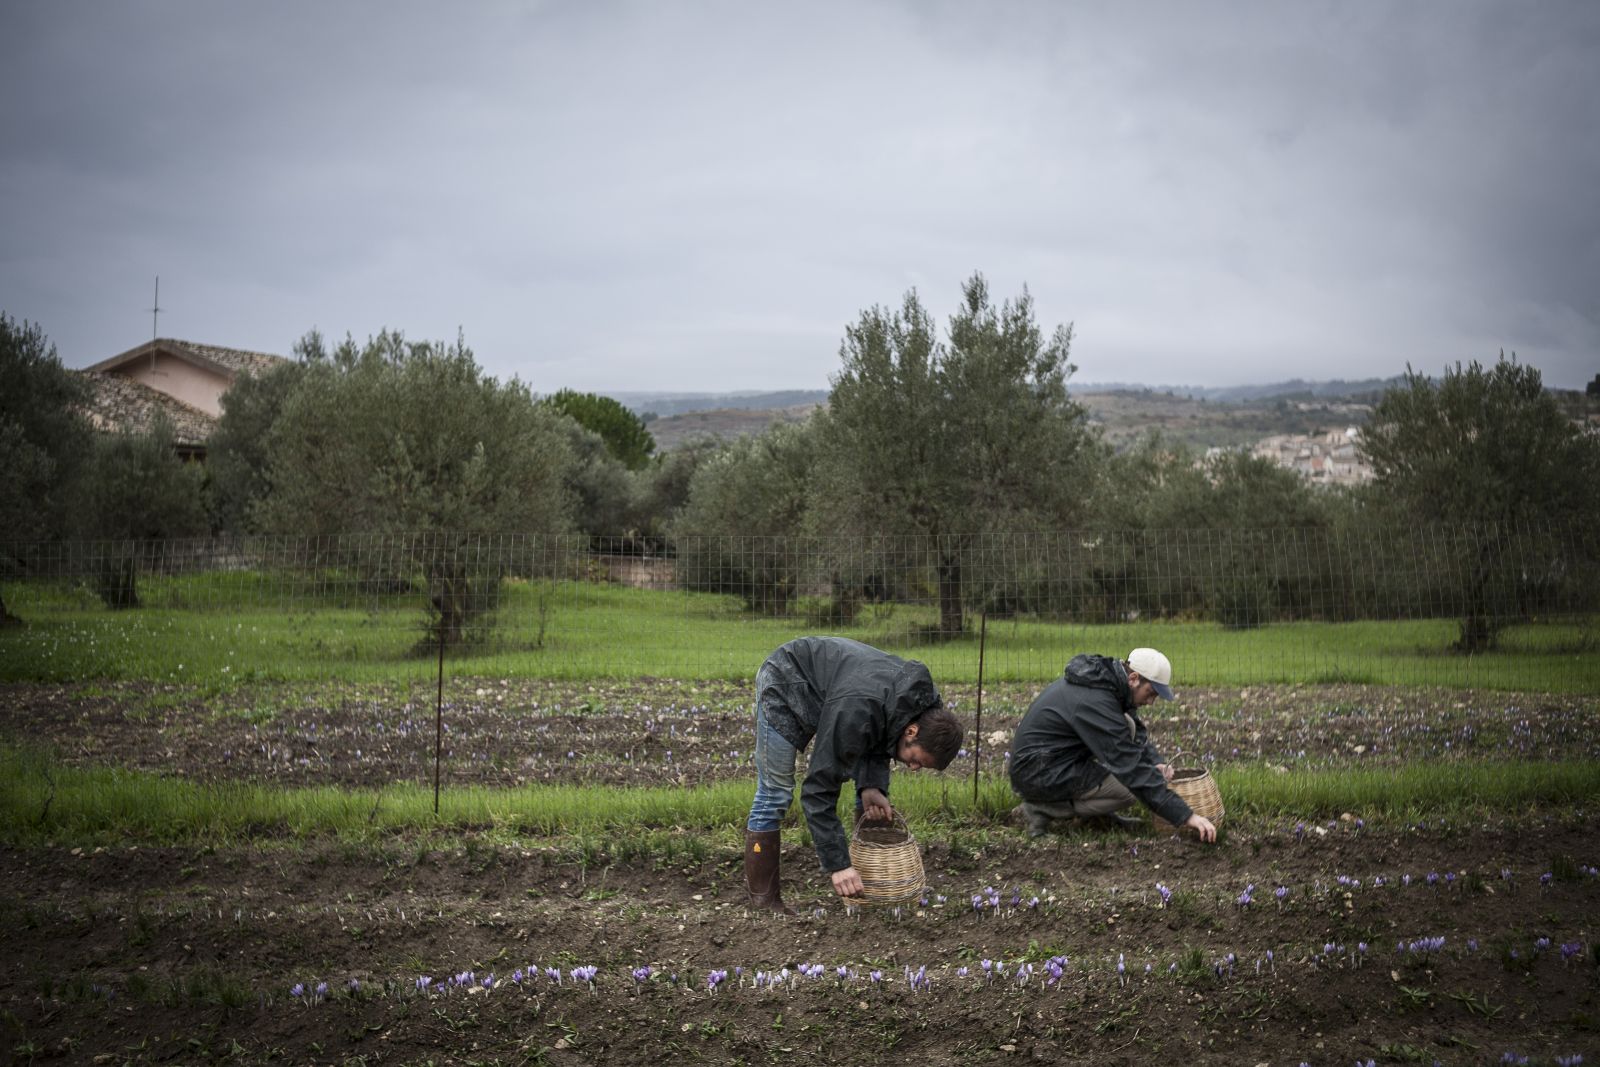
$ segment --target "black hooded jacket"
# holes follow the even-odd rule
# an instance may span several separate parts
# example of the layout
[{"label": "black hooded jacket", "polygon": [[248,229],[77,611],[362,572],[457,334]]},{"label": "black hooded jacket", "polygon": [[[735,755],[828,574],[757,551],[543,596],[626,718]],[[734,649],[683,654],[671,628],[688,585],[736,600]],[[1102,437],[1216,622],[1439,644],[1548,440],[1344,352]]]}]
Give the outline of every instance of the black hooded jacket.
[{"label": "black hooded jacket", "polygon": [[758,675],[758,699],[765,719],[798,750],[815,740],[801,792],[801,803],[824,872],[831,873],[851,866],[847,838],[836,812],[843,782],[853,779],[858,793],[870,787],[888,793],[890,761],[905,727],[942,700],[926,667],[918,661],[906,660],[853,640],[830,637],[807,637],[788,642],[767,658]]},{"label": "black hooded jacket", "polygon": [[1147,807],[1174,825],[1182,826],[1193,812],[1183,799],[1168,789],[1157,764],[1162,762],[1133,701],[1124,664],[1113,658],[1086,654],[1073,657],[1062,676],[1038,694],[1018,726],[1013,737],[1009,771],[1014,790],[1025,799],[1046,802],[1067,800],[1097,788],[1110,773]]}]

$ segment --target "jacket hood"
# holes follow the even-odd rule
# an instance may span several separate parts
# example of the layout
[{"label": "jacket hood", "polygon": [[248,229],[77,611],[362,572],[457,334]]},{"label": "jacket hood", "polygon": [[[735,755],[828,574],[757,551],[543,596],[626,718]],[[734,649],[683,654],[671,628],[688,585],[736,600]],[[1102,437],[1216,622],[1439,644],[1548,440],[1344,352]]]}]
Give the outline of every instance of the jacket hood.
[{"label": "jacket hood", "polygon": [[1116,694],[1120,702],[1126,706],[1131,696],[1126,669],[1120,661],[1112,657],[1089,654],[1079,654],[1069,661],[1065,670],[1065,678],[1069,684],[1107,690]]}]

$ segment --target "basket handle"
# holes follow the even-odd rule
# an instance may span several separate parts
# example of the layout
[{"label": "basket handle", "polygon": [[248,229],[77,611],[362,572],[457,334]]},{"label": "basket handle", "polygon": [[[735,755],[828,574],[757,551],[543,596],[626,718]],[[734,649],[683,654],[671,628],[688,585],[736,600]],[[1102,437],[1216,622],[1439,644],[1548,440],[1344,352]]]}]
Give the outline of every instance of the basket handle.
[{"label": "basket handle", "polygon": [[[889,820],[874,819],[870,822],[904,830],[909,834],[909,827],[904,817],[898,809],[893,809]],[[868,821],[864,810],[857,814],[855,819],[853,833],[859,832],[863,823]]]}]

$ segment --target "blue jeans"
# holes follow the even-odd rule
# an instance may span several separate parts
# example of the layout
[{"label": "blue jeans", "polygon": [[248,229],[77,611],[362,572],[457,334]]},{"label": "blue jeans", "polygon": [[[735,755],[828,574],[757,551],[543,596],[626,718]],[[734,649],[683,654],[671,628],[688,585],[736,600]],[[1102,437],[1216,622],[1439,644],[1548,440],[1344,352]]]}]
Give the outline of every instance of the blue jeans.
[{"label": "blue jeans", "polygon": [[[795,769],[799,751],[768,722],[762,710],[760,695],[767,678],[767,672],[764,666],[757,677],[754,719],[755,729],[755,747],[754,756],[757,778],[755,795],[747,821],[747,829],[754,832],[773,831],[780,829],[781,821],[793,802],[796,777]],[[858,787],[855,799],[855,812],[859,819],[863,806]]]},{"label": "blue jeans", "polygon": [[755,746],[754,759],[757,777],[755,796],[747,822],[747,830],[759,832],[779,830],[782,819],[792,804],[795,789],[797,749],[768,723],[761,709],[759,696],[761,678],[758,674],[755,716]]}]

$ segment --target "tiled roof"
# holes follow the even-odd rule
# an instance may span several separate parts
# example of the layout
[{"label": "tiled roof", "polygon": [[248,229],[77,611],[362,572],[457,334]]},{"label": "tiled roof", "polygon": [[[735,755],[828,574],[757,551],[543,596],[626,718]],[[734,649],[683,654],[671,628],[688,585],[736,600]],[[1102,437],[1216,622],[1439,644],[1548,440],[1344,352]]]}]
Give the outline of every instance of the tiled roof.
[{"label": "tiled roof", "polygon": [[112,431],[124,425],[144,431],[149,428],[157,411],[165,412],[174,429],[176,443],[183,446],[202,446],[215,428],[216,420],[204,412],[170,395],[118,374],[86,370],[79,371],[89,386],[88,418],[97,429]]},{"label": "tiled roof", "polygon": [[272,354],[207,345],[176,339],[167,339],[163,342],[173,348],[183,350],[235,374],[246,373],[259,374],[288,361],[285,357]]},{"label": "tiled roof", "polygon": [[156,351],[163,351],[211,368],[231,379],[242,373],[261,373],[288,360],[284,357],[272,354],[235,349],[170,338],[158,338],[87,368],[88,371],[110,371]]}]

